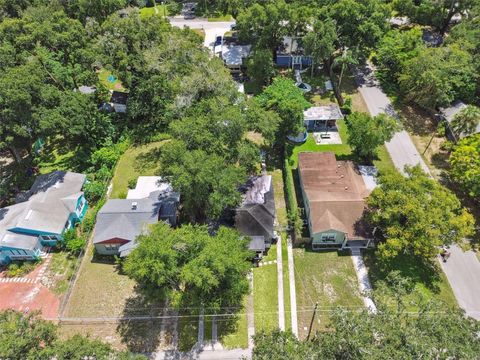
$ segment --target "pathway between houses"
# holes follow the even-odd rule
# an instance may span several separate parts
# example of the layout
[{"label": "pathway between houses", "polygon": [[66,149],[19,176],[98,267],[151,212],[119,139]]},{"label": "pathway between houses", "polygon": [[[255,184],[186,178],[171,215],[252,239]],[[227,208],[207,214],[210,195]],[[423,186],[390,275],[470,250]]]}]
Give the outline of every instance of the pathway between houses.
[{"label": "pathway between houses", "polygon": [[279,329],[283,331],[285,330],[285,316],[284,295],[283,272],[282,249],[282,240],[281,235],[277,242],[277,266],[278,300],[278,307],[279,325]]},{"label": "pathway between houses", "polygon": [[291,315],[291,325],[293,334],[298,337],[298,323],[297,314],[296,293],[294,267],[292,243],[290,236],[287,239],[288,268],[289,272],[290,301]]}]

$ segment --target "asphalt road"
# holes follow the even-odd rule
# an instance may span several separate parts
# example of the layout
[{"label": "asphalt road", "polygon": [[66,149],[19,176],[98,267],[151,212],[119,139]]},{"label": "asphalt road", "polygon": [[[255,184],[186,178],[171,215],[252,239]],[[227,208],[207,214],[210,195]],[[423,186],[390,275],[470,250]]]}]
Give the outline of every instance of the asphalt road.
[{"label": "asphalt road", "polygon": [[[381,113],[386,113],[394,117],[399,118],[390,101],[379,85],[374,75],[371,67],[368,66],[358,67],[356,74],[356,80],[359,87],[359,91],[364,99],[367,106],[372,116],[375,116]],[[430,175],[430,171],[423,160],[421,156],[415,147],[408,133],[404,130],[396,133],[390,141],[385,144],[396,168],[404,174],[405,165],[416,166],[418,163],[426,173]]]},{"label": "asphalt road", "polygon": [[468,251],[464,252],[457,246],[451,246],[449,250],[451,255],[446,263],[440,260],[441,266],[447,277],[460,307],[470,316],[480,321],[480,263],[473,251]]}]

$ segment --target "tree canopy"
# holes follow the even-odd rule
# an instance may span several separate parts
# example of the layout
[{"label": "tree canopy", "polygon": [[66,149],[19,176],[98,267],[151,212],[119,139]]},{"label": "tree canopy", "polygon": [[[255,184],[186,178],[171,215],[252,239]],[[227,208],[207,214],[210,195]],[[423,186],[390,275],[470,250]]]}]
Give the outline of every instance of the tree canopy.
[{"label": "tree canopy", "polygon": [[480,124],[480,108],[476,106],[472,105],[468,105],[457,114],[456,114],[450,125],[449,125],[451,129],[456,136],[462,136],[470,135],[475,133]]},{"label": "tree canopy", "polygon": [[284,77],[278,77],[273,80],[272,84],[265,89],[262,94],[256,97],[257,103],[265,109],[274,111],[278,114],[282,121],[279,125],[277,139],[278,143],[283,144],[287,135],[296,134],[304,130],[304,120],[303,111],[309,106],[309,102],[305,99],[302,90],[299,89],[292,80]]},{"label": "tree canopy", "polygon": [[391,139],[398,128],[397,120],[385,114],[380,114],[374,117],[372,117],[365,113],[355,112],[348,116],[347,121],[348,139],[348,143],[352,148],[354,153],[362,159],[370,163],[374,158],[378,147]]},{"label": "tree canopy", "polygon": [[111,346],[100,341],[77,335],[65,340],[59,340],[57,333],[58,328],[54,323],[41,319],[37,313],[24,314],[13,310],[0,311],[0,357],[7,359],[37,359],[80,360],[89,357],[94,357],[100,359],[110,358],[113,359],[135,360],[146,359],[143,355],[134,355],[128,352],[122,352],[113,350]]},{"label": "tree canopy", "polygon": [[252,359],[257,360],[273,360],[290,359],[294,360],[313,359],[381,359],[418,358],[422,357],[443,359],[454,358],[474,359],[477,355],[480,342],[478,336],[479,326],[477,321],[465,317],[464,313],[459,310],[444,308],[440,311],[434,311],[437,307],[429,303],[420,305],[419,311],[413,317],[406,306],[395,307],[383,305],[379,305],[375,314],[370,313],[366,310],[358,312],[343,308],[335,309],[330,317],[330,321],[326,328],[330,331],[317,332],[311,341],[300,341],[290,332],[284,332],[276,330],[269,333],[261,332],[254,336],[255,345],[253,350]]},{"label": "tree canopy", "polygon": [[149,235],[142,235],[137,239],[138,245],[128,257],[124,264],[124,269],[127,275],[154,292],[161,292],[175,306],[181,305],[199,308],[203,306],[213,312],[230,307],[240,306],[243,297],[248,291],[248,282],[246,276],[250,267],[249,263],[245,260],[251,256],[247,248],[247,239],[243,238],[233,229],[222,227],[212,236],[206,226],[186,225],[174,230],[167,224],[162,222],[153,226]]},{"label": "tree canopy", "polygon": [[454,148],[449,159],[450,166],[449,175],[454,182],[460,185],[463,191],[478,201],[480,197],[480,134],[476,134],[462,139]]},{"label": "tree canopy", "polygon": [[418,167],[406,168],[407,176],[403,176],[399,173],[387,173],[379,178],[379,186],[372,192],[367,201],[368,207],[368,219],[381,235],[383,239],[378,245],[377,252],[378,257],[386,259],[393,258],[401,253],[411,254],[427,260],[437,255],[439,246],[462,242],[465,237],[471,235],[474,230],[474,218],[462,205],[456,196],[437,182],[429,177]]}]

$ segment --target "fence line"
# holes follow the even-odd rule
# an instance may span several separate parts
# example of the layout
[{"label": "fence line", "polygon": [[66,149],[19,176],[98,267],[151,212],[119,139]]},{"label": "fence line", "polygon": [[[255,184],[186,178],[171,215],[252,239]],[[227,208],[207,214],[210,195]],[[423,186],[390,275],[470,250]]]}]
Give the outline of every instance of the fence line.
[{"label": "fence line", "polygon": [[[59,310],[59,320],[63,317],[68,303],[70,299],[74,287],[77,281],[78,277],[85,255],[90,248],[91,240],[96,223],[96,219],[95,219],[92,227],[86,236],[87,242],[83,249],[80,252],[77,258],[72,278],[70,279],[68,288],[60,303]],[[105,182],[105,187],[101,197],[97,202],[95,206],[96,206],[104,200],[109,198],[110,194],[110,188],[112,185],[113,175]],[[118,163],[118,159],[112,170],[112,174],[115,174],[116,167]]]}]

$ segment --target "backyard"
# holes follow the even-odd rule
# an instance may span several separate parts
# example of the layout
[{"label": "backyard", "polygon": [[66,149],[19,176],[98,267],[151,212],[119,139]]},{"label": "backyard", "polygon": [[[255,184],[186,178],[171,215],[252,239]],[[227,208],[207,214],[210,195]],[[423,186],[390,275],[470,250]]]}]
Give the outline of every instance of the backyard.
[{"label": "backyard", "polygon": [[296,290],[299,337],[302,339],[306,337],[312,316],[312,311],[317,301],[319,306],[312,330],[312,334],[317,330],[325,329],[328,324],[330,311],[336,306],[342,306],[352,310],[357,310],[363,308],[363,304],[358,287],[357,278],[349,252],[328,251],[316,252],[303,248],[295,248],[294,253]]},{"label": "backyard", "polygon": [[158,170],[158,160],[159,150],[163,143],[163,141],[154,142],[144,145],[133,146],[126,151],[119,160],[115,169],[114,176],[112,180],[112,191],[110,197],[113,198],[125,198],[129,188],[129,183],[134,182],[140,176],[148,176],[155,175]]}]

